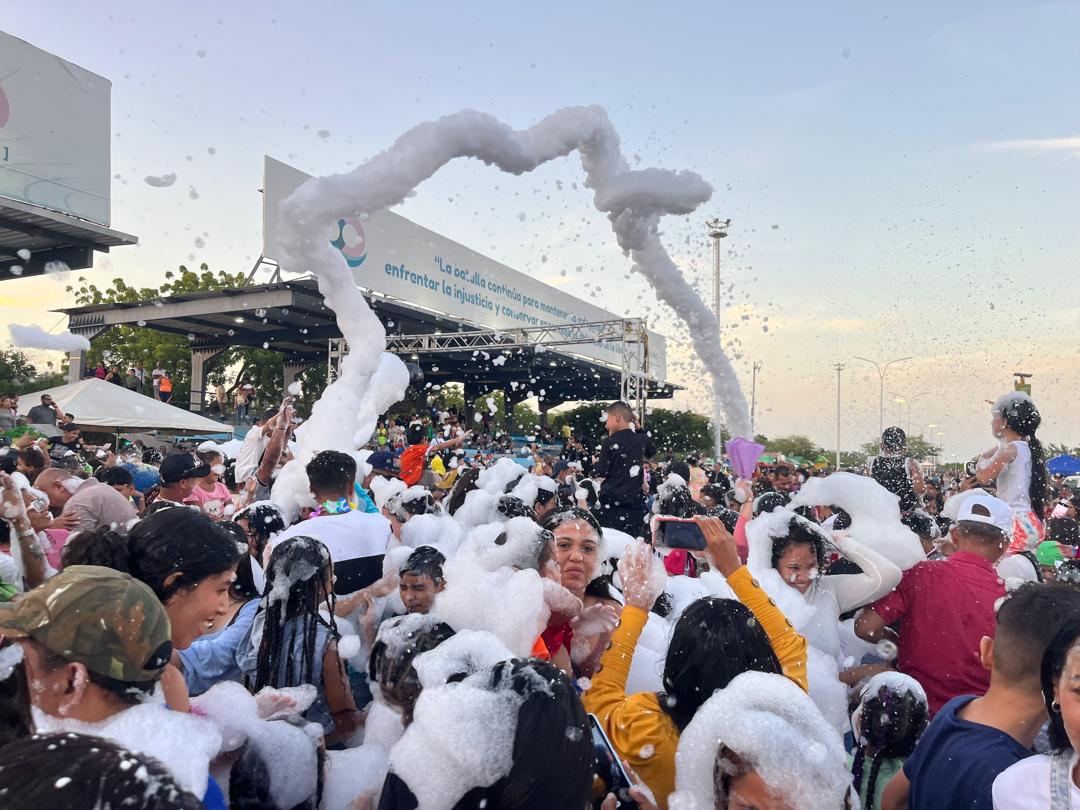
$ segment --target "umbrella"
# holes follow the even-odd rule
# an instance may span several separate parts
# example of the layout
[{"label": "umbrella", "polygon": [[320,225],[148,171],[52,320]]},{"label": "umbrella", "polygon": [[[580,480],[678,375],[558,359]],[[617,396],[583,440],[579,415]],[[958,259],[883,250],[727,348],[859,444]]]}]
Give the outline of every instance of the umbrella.
[{"label": "umbrella", "polygon": [[1046,466],[1050,473],[1057,475],[1062,475],[1067,476],[1080,474],[1080,459],[1069,455],[1060,455],[1051,459],[1047,462]]}]

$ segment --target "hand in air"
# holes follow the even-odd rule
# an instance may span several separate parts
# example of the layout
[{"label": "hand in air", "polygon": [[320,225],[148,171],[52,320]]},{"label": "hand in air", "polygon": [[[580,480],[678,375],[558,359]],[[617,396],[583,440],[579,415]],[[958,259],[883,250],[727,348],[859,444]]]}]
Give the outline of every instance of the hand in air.
[{"label": "hand in air", "polygon": [[666,573],[655,556],[652,547],[640,539],[627,546],[625,556],[617,563],[626,604],[643,610],[649,611],[663,590],[666,580]]}]

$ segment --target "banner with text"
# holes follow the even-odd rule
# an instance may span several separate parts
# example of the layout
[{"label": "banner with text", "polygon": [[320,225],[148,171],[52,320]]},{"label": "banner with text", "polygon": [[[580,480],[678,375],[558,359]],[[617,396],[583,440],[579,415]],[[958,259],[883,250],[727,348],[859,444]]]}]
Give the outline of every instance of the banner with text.
[{"label": "banner with text", "polygon": [[[392,212],[381,210],[363,222],[347,218],[327,225],[328,238],[353,270],[358,285],[475,325],[495,329],[604,321],[621,317],[532,278]],[[263,256],[273,259],[277,253],[276,238],[280,202],[310,176],[268,156],[264,168],[263,231]],[[618,342],[577,344],[553,349],[597,360],[615,366],[621,366],[621,348]],[[665,337],[649,331],[649,378],[666,381]]]}]

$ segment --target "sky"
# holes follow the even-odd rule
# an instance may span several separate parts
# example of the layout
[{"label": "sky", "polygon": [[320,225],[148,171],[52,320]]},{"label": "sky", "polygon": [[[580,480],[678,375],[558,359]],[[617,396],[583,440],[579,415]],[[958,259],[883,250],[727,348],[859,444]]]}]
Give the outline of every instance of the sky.
[{"label": "sky", "polygon": [[[1080,396],[1080,240],[1075,199],[1080,181],[1080,91],[1076,44],[1080,3],[682,3],[664,10],[647,3],[546,3],[542,12],[507,3],[157,3],[0,0],[1,29],[112,80],[112,226],[139,237],[139,245],[99,255],[87,278],[153,285],[181,262],[236,272],[252,269],[261,249],[261,160],[266,153],[316,175],[349,170],[387,147],[412,125],[466,108],[479,109],[521,129],[560,107],[591,103],[605,107],[634,166],[696,170],[716,189],[712,200],[689,217],[663,220],[664,240],[681,270],[712,300],[712,254],[704,223],[712,215],[734,220],[722,255],[724,344],[750,397],[752,363],[758,362],[755,429],[769,436],[802,434],[835,449],[838,429],[837,371],[840,362],[839,437],[845,451],[875,437],[879,424],[879,374],[865,361],[912,357],[887,371],[885,418],[942,443],[946,460],[964,460],[992,444],[987,403],[1011,387],[1013,371],[1030,372],[1045,441],[1080,445],[1076,409]],[[572,156],[516,178],[477,163],[452,163],[395,210],[422,225],[619,315],[642,316],[668,338],[669,380],[687,386],[673,404],[708,412],[708,396],[685,329],[624,258],[583,186],[580,165]],[[0,282],[0,323],[36,323],[57,332],[65,320],[49,310],[72,303],[63,276]],[[177,173],[172,187],[150,187],[144,177]]]}]

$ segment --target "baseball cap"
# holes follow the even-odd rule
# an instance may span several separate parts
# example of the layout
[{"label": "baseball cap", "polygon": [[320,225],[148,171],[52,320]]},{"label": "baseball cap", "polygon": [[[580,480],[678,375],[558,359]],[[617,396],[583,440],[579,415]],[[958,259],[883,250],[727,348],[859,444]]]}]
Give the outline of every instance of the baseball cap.
[{"label": "baseball cap", "polygon": [[83,663],[91,672],[127,683],[149,682],[158,679],[169,661],[172,650],[170,622],[163,606],[149,587],[127,574],[106,567],[77,565],[68,567],[56,576],[16,601],[0,604],[0,633],[9,638],[31,638],[66,660]]},{"label": "baseball cap", "polygon": [[1004,534],[1011,535],[1013,531],[1013,514],[1011,508],[1003,501],[993,496],[986,494],[974,494],[965,499],[959,508],[957,515],[957,522],[968,521],[987,524],[995,526]]},{"label": "baseball cap", "polygon": [[188,453],[171,453],[162,460],[159,468],[162,484],[166,485],[178,483],[186,478],[200,478],[209,475],[211,471],[211,467],[198,461]]},{"label": "baseball cap", "polygon": [[559,460],[553,465],[553,469],[552,473],[553,477],[557,477],[560,473],[570,468],[569,463],[565,460]]}]

